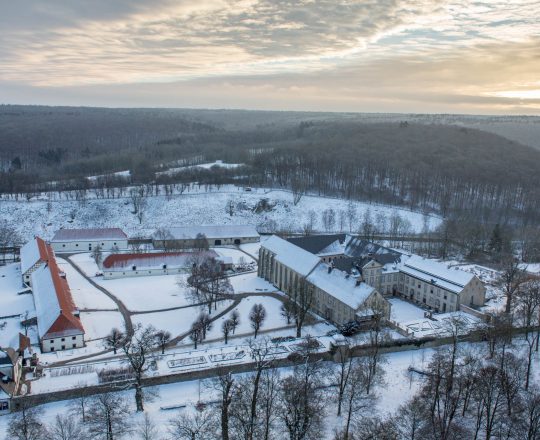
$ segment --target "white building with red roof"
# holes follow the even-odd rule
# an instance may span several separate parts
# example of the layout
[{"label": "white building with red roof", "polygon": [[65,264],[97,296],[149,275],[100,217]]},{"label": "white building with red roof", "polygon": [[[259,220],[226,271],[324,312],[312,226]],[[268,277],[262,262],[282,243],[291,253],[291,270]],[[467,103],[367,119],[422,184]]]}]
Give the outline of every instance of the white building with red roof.
[{"label": "white building with red roof", "polygon": [[54,251],[59,253],[78,252],[86,252],[94,250],[98,246],[104,251],[110,251],[116,249],[123,250],[128,248],[128,237],[121,228],[97,228],[95,229],[61,229],[56,232],[50,242]]},{"label": "white building with red roof", "polygon": [[75,305],[65,276],[60,270],[57,264],[53,253],[51,252],[47,261],[36,269],[31,275],[33,296],[36,311],[38,332],[42,352],[47,352],[84,347],[84,329],[80,320],[79,311]]},{"label": "white building with red roof", "polygon": [[49,259],[50,247],[44,240],[38,237],[36,237],[24,245],[20,250],[21,272],[23,284],[26,285],[31,286],[31,274]]}]

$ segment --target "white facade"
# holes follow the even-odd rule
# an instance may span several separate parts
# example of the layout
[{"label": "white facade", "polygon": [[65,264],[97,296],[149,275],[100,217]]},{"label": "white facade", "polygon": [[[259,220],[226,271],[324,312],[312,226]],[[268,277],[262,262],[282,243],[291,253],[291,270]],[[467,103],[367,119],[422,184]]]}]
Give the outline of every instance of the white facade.
[{"label": "white facade", "polygon": [[58,253],[79,252],[88,252],[94,250],[99,246],[103,251],[110,251],[116,249],[123,250],[128,248],[128,237],[120,228],[104,228],[102,229],[61,229],[56,232],[50,243],[54,251]]},{"label": "white facade", "polygon": [[83,334],[76,334],[78,335],[66,336],[59,337],[48,339],[41,339],[41,346],[42,352],[52,352],[57,351],[84,347],[84,339]]},{"label": "white facade", "polygon": [[88,252],[93,250],[99,246],[102,251],[110,251],[114,249],[124,250],[128,248],[128,241],[126,237],[125,239],[97,240],[87,240],[65,241],[52,241],[51,246],[56,253],[81,252]]}]

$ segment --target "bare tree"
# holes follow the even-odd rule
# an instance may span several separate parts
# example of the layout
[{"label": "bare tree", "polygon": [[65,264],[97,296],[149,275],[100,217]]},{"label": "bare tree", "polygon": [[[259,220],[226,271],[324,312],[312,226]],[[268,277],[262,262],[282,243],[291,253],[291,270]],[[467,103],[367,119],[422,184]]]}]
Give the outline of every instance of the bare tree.
[{"label": "bare tree", "polygon": [[190,330],[189,335],[190,339],[193,341],[194,345],[194,349],[196,350],[199,342],[202,342],[202,337],[203,331],[198,322],[194,322]]},{"label": "bare tree", "polygon": [[505,313],[509,316],[512,311],[514,294],[516,293],[520,286],[526,279],[526,272],[521,269],[520,270],[519,261],[512,256],[508,256],[502,264],[502,272],[500,277],[500,281],[502,285],[507,298]]},{"label": "bare tree", "polygon": [[143,376],[152,366],[153,355],[152,351],[155,341],[155,328],[151,326],[143,328],[140,324],[134,327],[133,335],[124,339],[122,346],[123,351],[128,363],[131,367],[133,371],[135,380],[135,399],[137,411],[144,411],[144,395],[142,383]]},{"label": "bare tree", "polygon": [[348,222],[349,232],[353,232],[353,227],[356,222],[357,218],[357,211],[355,206],[353,202],[349,200],[347,207],[347,218]]},{"label": "bare tree", "polygon": [[236,309],[232,311],[230,319],[231,323],[231,325],[232,333],[235,334],[236,329],[240,323],[240,316],[238,310],[237,311]]},{"label": "bare tree", "polygon": [[266,310],[262,304],[254,304],[250,312],[249,318],[251,322],[251,325],[254,330],[254,338],[256,338],[259,331],[263,323],[266,318]]},{"label": "bare tree", "polygon": [[210,314],[205,313],[201,313],[198,317],[195,323],[201,330],[202,334],[200,339],[204,340],[206,339],[207,331],[210,331],[212,327],[212,320],[209,315]]},{"label": "bare tree", "polygon": [[326,232],[330,232],[330,231],[334,230],[336,221],[336,216],[335,212],[332,208],[328,208],[323,211],[321,215],[322,219],[322,222]]},{"label": "bare tree", "polygon": [[291,297],[292,302],[291,302],[293,314],[295,320],[296,332],[296,337],[302,337],[302,329],[308,316],[314,300],[314,294],[313,290],[304,279],[302,279],[293,287]]},{"label": "bare tree", "polygon": [[289,325],[291,321],[294,316],[293,307],[290,302],[291,301],[287,301],[282,304],[280,308],[280,312],[281,316],[285,318],[287,322],[287,325]]},{"label": "bare tree", "polygon": [[49,427],[49,438],[52,440],[81,440],[85,438],[84,431],[80,424],[72,417],[65,415],[57,414],[53,425]]},{"label": "bare tree", "polygon": [[161,349],[161,353],[163,356],[165,349],[170,341],[172,336],[170,332],[162,330],[160,330],[155,333],[154,338],[155,336],[156,343]]},{"label": "bare tree", "polygon": [[103,258],[103,254],[100,246],[98,244],[92,251],[92,257],[98,267],[101,265]]},{"label": "bare tree", "polygon": [[78,394],[76,398],[71,400],[69,406],[70,413],[74,416],[80,416],[81,421],[84,425],[87,419],[87,409],[91,400],[91,396],[87,390],[85,382],[79,382],[76,387],[78,390]]},{"label": "bare tree", "polygon": [[117,350],[122,347],[125,335],[122,331],[114,327],[109,334],[105,337],[103,343],[105,347],[109,349],[113,349],[113,353],[117,355]]},{"label": "bare tree", "polygon": [[229,336],[232,331],[233,325],[232,321],[229,318],[222,323],[222,331],[224,338],[225,345],[226,344],[228,344],[228,340]]},{"label": "bare tree", "polygon": [[129,432],[129,418],[128,420],[129,411],[127,403],[120,395],[112,393],[103,393],[92,397],[89,407],[87,420],[86,424],[89,434],[93,436],[92,438],[110,440],[119,439]]},{"label": "bare tree", "polygon": [[229,440],[229,409],[233,401],[234,395],[234,388],[235,380],[231,372],[220,371],[216,377],[210,380],[207,384],[207,386],[219,392],[220,401],[219,402],[221,417],[220,416],[221,436],[221,440]]},{"label": "bare tree", "polygon": [[196,237],[194,241],[194,249],[198,250],[199,251],[207,251],[209,248],[209,243],[207,238],[205,234],[201,233],[197,233]]},{"label": "bare tree", "polygon": [[160,242],[162,247],[166,251],[171,251],[174,247],[174,238],[170,230],[164,227],[159,227],[153,236],[155,240]]},{"label": "bare tree", "polygon": [[48,433],[45,425],[41,422],[42,410],[38,407],[29,407],[23,402],[19,410],[13,413],[9,422],[7,429],[8,438],[20,440],[44,440],[48,439]]},{"label": "bare tree", "polygon": [[176,418],[169,420],[169,428],[168,430],[172,440],[206,440],[217,439],[217,434],[215,414],[208,406],[196,411],[193,415],[181,414]]},{"label": "bare tree", "polygon": [[337,367],[333,369],[331,377],[332,383],[336,388],[337,406],[337,416],[341,416],[343,399],[345,391],[352,368],[352,358],[349,346],[347,345],[342,345],[337,347],[337,348],[334,358]]},{"label": "bare tree", "polygon": [[148,413],[145,413],[143,419],[137,423],[136,427],[136,431],[137,435],[140,440],[156,440],[159,438],[158,434],[158,430],[157,426]]},{"label": "bare tree", "polygon": [[233,199],[231,198],[227,200],[225,210],[230,217],[231,217],[234,215],[235,209],[235,203]]}]

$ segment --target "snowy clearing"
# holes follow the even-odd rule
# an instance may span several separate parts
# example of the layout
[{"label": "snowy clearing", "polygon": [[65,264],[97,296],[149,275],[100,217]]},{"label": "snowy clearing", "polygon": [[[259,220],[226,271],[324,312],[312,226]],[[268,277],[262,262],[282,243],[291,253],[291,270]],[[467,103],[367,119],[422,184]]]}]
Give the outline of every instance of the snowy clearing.
[{"label": "snowy clearing", "polygon": [[185,294],[185,289],[180,287],[177,283],[180,278],[185,279],[185,275],[160,275],[156,276],[119,278],[120,279],[105,280],[101,278],[96,278],[95,281],[110,292],[121,301],[131,311],[142,311],[157,310],[175,307],[189,306],[190,304]]},{"label": "snowy clearing", "polygon": [[109,334],[112,328],[117,328],[123,331],[124,323],[122,315],[118,312],[82,312],[80,315],[81,320],[85,330],[85,341],[103,338],[108,334]]},{"label": "snowy clearing", "polygon": [[249,273],[231,276],[229,279],[233,288],[235,293],[256,292],[272,292],[277,291],[277,288],[267,281],[257,276],[257,272]]},{"label": "snowy clearing", "polygon": [[118,309],[116,305],[111,299],[98,289],[91,284],[65,260],[57,257],[58,266],[64,271],[76,306],[80,309],[98,309],[111,310]]}]

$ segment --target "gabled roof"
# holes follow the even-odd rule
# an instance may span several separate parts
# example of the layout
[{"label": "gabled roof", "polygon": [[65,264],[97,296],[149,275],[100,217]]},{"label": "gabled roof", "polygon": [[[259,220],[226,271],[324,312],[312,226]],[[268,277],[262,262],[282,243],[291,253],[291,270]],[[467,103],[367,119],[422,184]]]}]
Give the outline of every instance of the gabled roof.
[{"label": "gabled roof", "polygon": [[[209,239],[233,238],[254,237],[258,237],[259,235],[255,227],[250,225],[195,225],[193,226],[167,228],[171,235],[171,239],[181,240],[190,239],[195,239],[198,234],[204,234]],[[156,240],[161,240],[157,233],[153,233],[153,238]]]},{"label": "gabled roof", "polygon": [[54,256],[51,251],[51,256],[47,262],[32,273],[32,288],[37,317],[38,334],[41,339],[72,335],[84,333],[83,327],[79,319],[75,315],[77,310],[73,301],[67,281],[62,277]]},{"label": "gabled roof", "polygon": [[432,260],[423,258],[413,254],[400,265],[400,270],[404,273],[414,277],[439,286],[456,293],[460,293],[467,284],[474,278],[473,274],[454,268],[448,268],[446,264]]},{"label": "gabled roof", "polygon": [[43,262],[47,261],[49,253],[49,248],[45,241],[39,237],[35,237],[35,238],[26,243],[20,250],[21,268],[21,274],[24,274],[30,269],[38,262]]},{"label": "gabled roof", "polygon": [[127,239],[127,235],[119,228],[98,228],[94,229],[61,229],[57,231],[51,241],[52,242],[60,242],[69,241],[86,240],[90,241],[95,240],[123,240]]},{"label": "gabled roof", "polygon": [[261,247],[266,249],[275,254],[275,259],[281,263],[287,266],[302,276],[306,276],[319,264],[320,260],[318,257],[307,251],[277,236],[272,236],[261,243]]},{"label": "gabled roof", "polygon": [[313,254],[331,253],[329,248],[327,252],[323,252],[328,248],[335,243],[338,242],[342,245],[344,243],[346,236],[345,234],[332,234],[328,235],[315,235],[302,237],[298,237],[288,238],[287,241]]},{"label": "gabled roof", "polygon": [[354,258],[358,260],[365,259],[364,266],[371,258],[383,265],[398,262],[403,254],[399,252],[366,240],[353,237],[349,237],[345,247],[345,255]]},{"label": "gabled roof", "polygon": [[327,293],[341,302],[356,310],[364,304],[364,303],[376,289],[363,282],[358,283],[357,279],[350,276],[345,272],[335,269],[328,272],[329,268],[328,264],[320,263],[307,278],[310,283]]},{"label": "gabled roof", "polygon": [[103,268],[113,270],[123,269],[127,267],[135,266],[138,268],[151,268],[160,267],[165,264],[169,267],[183,267],[187,265],[192,257],[201,258],[219,258],[218,254],[212,250],[200,252],[169,252],[147,253],[110,254],[103,262]]}]

